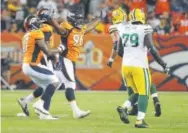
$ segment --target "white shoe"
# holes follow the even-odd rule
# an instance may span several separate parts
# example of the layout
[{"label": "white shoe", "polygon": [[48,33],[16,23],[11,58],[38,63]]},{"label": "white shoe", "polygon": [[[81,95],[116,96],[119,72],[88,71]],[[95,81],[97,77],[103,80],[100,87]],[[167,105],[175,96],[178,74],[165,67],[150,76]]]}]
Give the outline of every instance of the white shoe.
[{"label": "white shoe", "polygon": [[41,100],[38,100],[37,102],[33,104],[33,108],[35,109],[35,113],[38,114],[42,114],[49,115],[50,114],[48,110],[47,112],[46,108],[45,110],[43,106],[44,104],[45,103]]},{"label": "white shoe", "polygon": [[24,98],[21,98],[17,100],[17,101],[22,109],[22,110],[26,116],[29,116],[29,111],[27,103],[24,101]]},{"label": "white shoe", "polygon": [[59,118],[55,117],[54,117],[49,114],[50,115],[40,114],[39,119],[42,120],[57,120]]},{"label": "white shoe", "polygon": [[36,109],[34,111],[36,115],[40,116],[41,112]]},{"label": "white shoe", "polygon": [[77,119],[86,117],[91,114],[91,111],[90,110],[84,111],[80,110],[79,112],[73,112],[73,116],[76,120]]}]

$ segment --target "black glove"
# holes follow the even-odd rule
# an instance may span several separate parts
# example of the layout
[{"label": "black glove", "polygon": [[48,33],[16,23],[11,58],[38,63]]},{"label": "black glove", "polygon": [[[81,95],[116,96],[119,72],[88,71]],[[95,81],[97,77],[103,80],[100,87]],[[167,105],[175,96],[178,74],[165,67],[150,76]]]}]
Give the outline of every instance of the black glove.
[{"label": "black glove", "polygon": [[105,19],[106,15],[107,16],[109,8],[108,10],[108,7],[106,7],[101,10],[101,14],[100,15],[101,19]]},{"label": "black glove", "polygon": [[168,76],[170,73],[170,67],[166,67],[164,70],[164,71]]},{"label": "black glove", "polygon": [[114,59],[110,58],[109,59],[107,63],[107,67],[108,65],[111,69]]},{"label": "black glove", "polygon": [[164,71],[168,76],[170,73],[170,67],[167,67],[167,66],[166,62],[163,66]]}]

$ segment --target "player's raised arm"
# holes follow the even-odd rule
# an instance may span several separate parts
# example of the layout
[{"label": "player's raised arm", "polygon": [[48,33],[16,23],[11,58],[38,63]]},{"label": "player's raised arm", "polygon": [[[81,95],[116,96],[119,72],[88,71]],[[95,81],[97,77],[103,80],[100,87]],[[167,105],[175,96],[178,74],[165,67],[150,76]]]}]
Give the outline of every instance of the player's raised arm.
[{"label": "player's raised arm", "polygon": [[154,45],[153,44],[152,35],[151,31],[149,34],[148,32],[145,36],[144,40],[144,44],[146,44],[146,45],[150,51],[150,53],[151,53],[153,57],[157,62],[158,63],[162,66],[165,72],[168,73],[169,72],[169,68],[167,67],[167,63],[164,62],[161,57],[158,51]]},{"label": "player's raised arm", "polygon": [[59,25],[61,24],[59,24],[57,19],[52,18],[51,20],[51,24],[57,32],[58,34],[62,35],[66,35],[67,34],[67,30],[64,28]]},{"label": "player's raised arm", "polygon": [[108,12],[108,8],[107,7],[101,10],[101,14],[100,17],[98,17],[93,20],[87,24],[86,23],[86,28],[85,35],[87,33],[96,27],[102,19],[106,17]]},{"label": "player's raised arm", "polygon": [[58,34],[65,35],[67,32],[67,30],[60,26],[60,25],[57,19],[53,18],[54,12],[54,11],[48,9],[45,9],[41,10],[37,13],[39,18],[40,18],[41,21],[44,21],[49,24],[53,26],[54,28],[58,33]]},{"label": "player's raised arm", "polygon": [[119,47],[120,43],[120,38],[117,31],[112,31],[114,32],[110,33],[111,39],[112,37],[113,46],[112,50],[111,55],[107,63],[108,66],[111,67],[112,67],[112,65],[114,61],[116,56],[117,56],[119,49],[120,45]]},{"label": "player's raised arm", "polygon": [[115,9],[112,13],[112,23],[114,24],[109,27],[109,32],[112,39],[113,45],[113,46],[112,50],[111,55],[107,63],[108,66],[111,67],[115,58],[117,55],[117,54],[122,57],[123,55],[123,49],[121,41],[121,37],[119,35],[117,27],[123,22],[126,22],[127,15],[126,14],[121,8],[117,8],[119,9]]}]

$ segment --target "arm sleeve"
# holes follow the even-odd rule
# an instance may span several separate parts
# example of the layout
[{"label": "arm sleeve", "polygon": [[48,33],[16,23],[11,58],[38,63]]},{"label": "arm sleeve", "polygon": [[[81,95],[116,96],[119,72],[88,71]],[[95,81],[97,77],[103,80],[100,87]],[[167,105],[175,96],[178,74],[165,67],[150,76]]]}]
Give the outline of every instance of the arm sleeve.
[{"label": "arm sleeve", "polygon": [[118,31],[116,27],[117,26],[111,25],[108,30],[111,35],[114,31],[115,32]]},{"label": "arm sleeve", "polygon": [[146,34],[144,39],[144,43],[148,48],[150,51],[150,52],[155,60],[164,68],[166,67],[166,64],[162,59],[158,51],[154,45],[153,46],[152,39],[152,35],[153,34],[150,33]]}]

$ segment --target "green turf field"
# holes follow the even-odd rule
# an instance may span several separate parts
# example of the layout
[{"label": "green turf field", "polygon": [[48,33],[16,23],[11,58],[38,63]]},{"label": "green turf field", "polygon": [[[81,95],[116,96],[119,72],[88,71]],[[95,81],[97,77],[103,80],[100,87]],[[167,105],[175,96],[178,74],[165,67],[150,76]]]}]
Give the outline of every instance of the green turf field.
[{"label": "green turf field", "polygon": [[130,117],[131,124],[126,125],[120,121],[119,117],[116,111],[116,107],[121,104],[127,96],[126,92],[77,92],[77,97],[79,105],[82,109],[90,109],[92,112],[92,114],[86,118],[77,120],[73,119],[71,110],[65,98],[63,91],[56,92],[53,98],[51,109],[51,113],[55,115],[60,116],[60,120],[54,121],[49,121],[39,120],[37,116],[34,114],[31,104],[30,107],[30,112],[31,116],[28,118],[20,118],[16,116],[17,113],[22,111],[21,110],[17,103],[17,98],[21,97],[30,93],[30,91],[1,91],[1,117],[2,121],[1,126],[2,133],[188,133],[188,93],[184,93],[176,92],[172,93],[168,92],[160,92],[160,98],[162,105],[162,116],[156,119],[153,115],[153,107],[152,100],[150,97],[149,109],[146,117],[146,121],[150,127],[149,129],[135,129],[133,126],[135,122],[135,117]]}]

